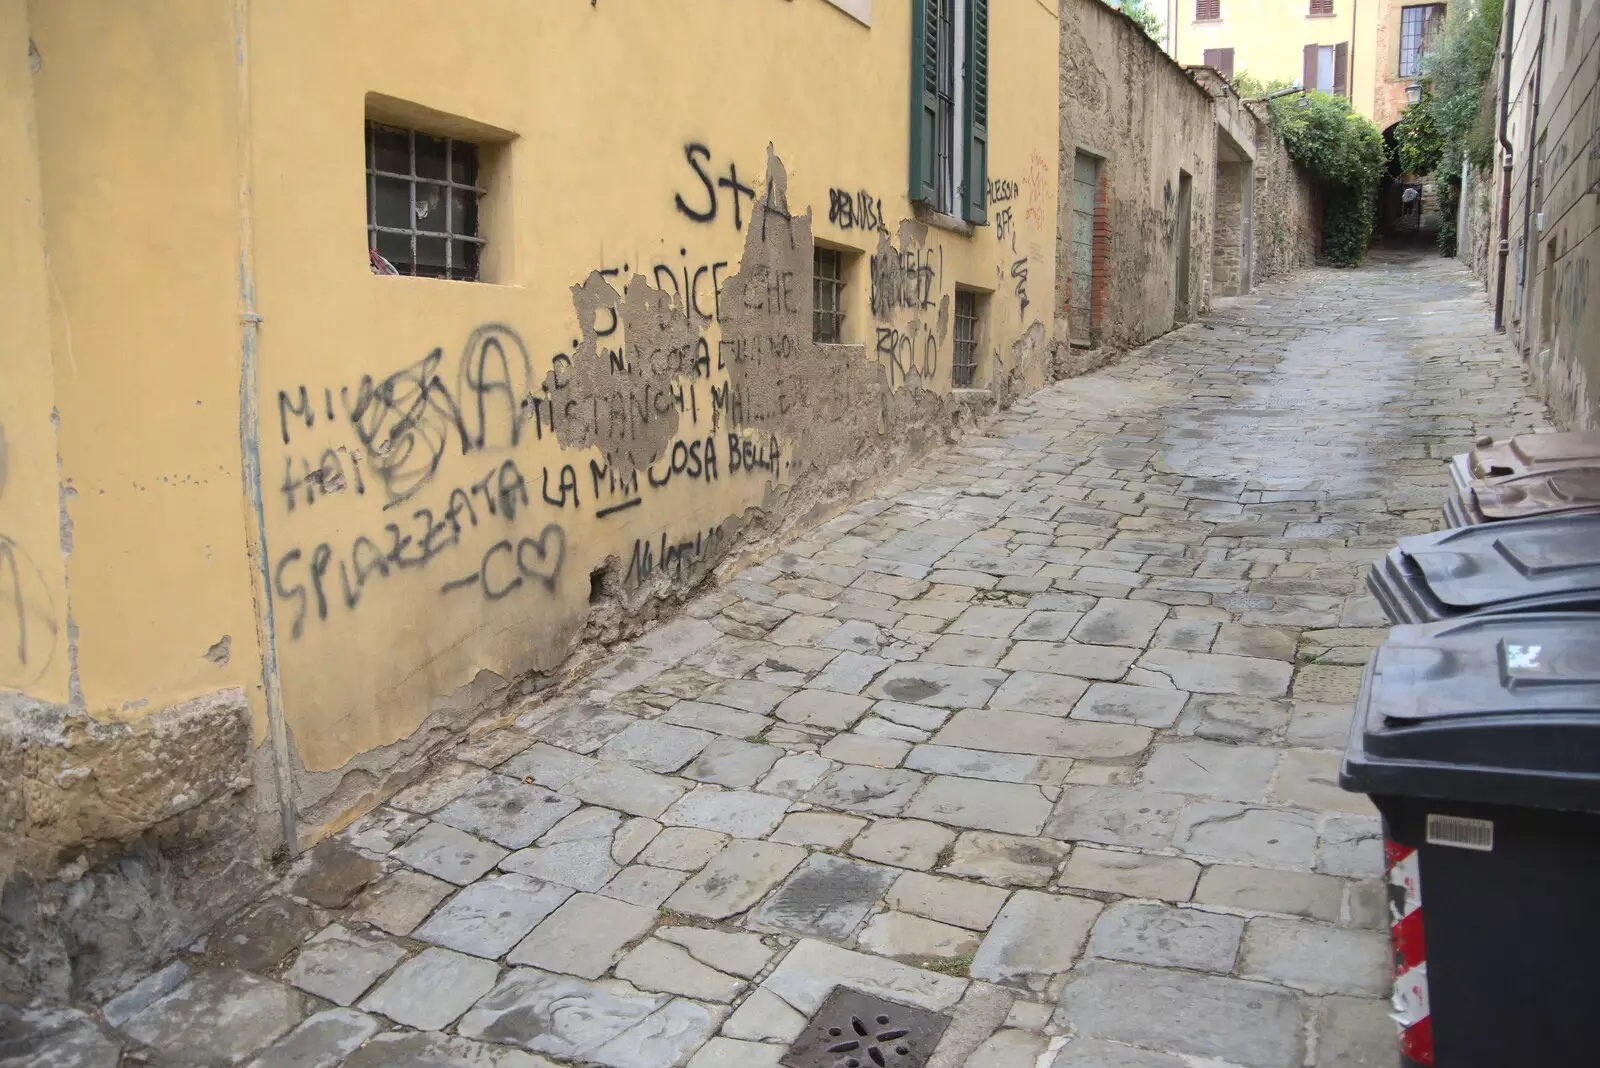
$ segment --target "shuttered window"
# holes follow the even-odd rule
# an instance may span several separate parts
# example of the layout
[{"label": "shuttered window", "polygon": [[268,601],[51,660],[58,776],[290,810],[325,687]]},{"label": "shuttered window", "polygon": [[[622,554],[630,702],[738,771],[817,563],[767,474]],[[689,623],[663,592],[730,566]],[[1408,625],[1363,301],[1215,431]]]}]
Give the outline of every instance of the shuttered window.
[{"label": "shuttered window", "polygon": [[1314,16],[1326,16],[1334,14],[1334,0],[1310,0],[1309,7],[1309,15]]},{"label": "shuttered window", "polygon": [[988,0],[913,0],[909,197],[945,214],[957,215],[974,224],[986,224],[988,76]]},{"label": "shuttered window", "polygon": [[1196,21],[1205,21],[1220,20],[1220,0],[1196,0],[1195,17]]},{"label": "shuttered window", "polygon": [[1231,80],[1233,73],[1234,51],[1231,47],[1222,49],[1205,49],[1203,55],[1203,64],[1215,69],[1226,79]]},{"label": "shuttered window", "polygon": [[1306,45],[1304,49],[1302,87],[1332,94],[1348,96],[1348,42],[1332,46]]}]

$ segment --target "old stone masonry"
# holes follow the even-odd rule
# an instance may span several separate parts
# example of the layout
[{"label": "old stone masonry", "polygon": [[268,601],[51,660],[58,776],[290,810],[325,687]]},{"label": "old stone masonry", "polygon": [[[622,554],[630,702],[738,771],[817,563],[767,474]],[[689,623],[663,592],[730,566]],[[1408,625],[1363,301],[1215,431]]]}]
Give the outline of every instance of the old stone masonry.
[{"label": "old stone masonry", "polygon": [[[277,888],[145,982],[93,1011],[26,1015],[49,1055],[1,1064],[334,1066],[595,1064],[623,1068],[777,1065],[795,1040],[850,1047],[811,1063],[902,1064],[933,1049],[933,1065],[991,1068],[1280,1068],[1394,1063],[1380,827],[1369,802],[1335,785],[1360,671],[1385,622],[1361,586],[1365,567],[1399,536],[1436,527],[1447,458],[1480,434],[1535,429],[1545,422],[1466,273],[1451,261],[1378,255],[1362,271],[1311,271],[1260,290],[1092,375],[1046,389],[771,557],[728,580],[561,695],[465,746],[361,822],[297,860]],[[856,1032],[847,1013],[813,1019],[837,985],[896,1003]]]}]

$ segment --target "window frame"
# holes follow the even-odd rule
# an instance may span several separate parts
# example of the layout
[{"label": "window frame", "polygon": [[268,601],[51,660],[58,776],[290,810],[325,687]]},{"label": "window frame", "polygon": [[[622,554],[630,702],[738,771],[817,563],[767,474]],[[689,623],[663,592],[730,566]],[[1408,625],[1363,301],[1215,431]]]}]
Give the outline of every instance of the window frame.
[{"label": "window frame", "polygon": [[[976,290],[958,287],[955,292],[952,345],[951,380],[953,389],[977,388],[978,355],[982,339],[983,316],[987,306],[986,294]],[[971,315],[963,313],[963,301],[971,307]],[[964,325],[968,336],[962,336]]]},{"label": "window frame", "polygon": [[909,182],[909,199],[923,211],[975,225],[987,225],[988,10],[991,0],[912,0]]},{"label": "window frame", "polygon": [[[1397,76],[1404,78],[1420,76],[1420,60],[1437,35],[1447,13],[1447,5],[1440,3],[1408,5],[1401,7],[1401,15],[1397,64]],[[1416,19],[1417,23],[1414,34],[1408,34],[1407,22],[1409,13],[1417,12]],[[1407,61],[1408,35],[1415,37],[1411,48],[1409,70]]]},{"label": "window frame", "polygon": [[[846,298],[849,284],[848,262],[843,251],[829,246],[815,245],[813,259],[813,307],[812,340],[818,344],[846,344],[845,325],[848,314]],[[821,329],[824,319],[831,321],[832,337],[824,336],[826,331]],[[835,270],[830,274],[823,274],[824,260],[830,260]],[[831,292],[831,307],[824,308],[822,299],[825,291]]]},{"label": "window frame", "polygon": [[[375,273],[475,282],[482,281],[483,254],[488,242],[482,235],[481,199],[488,192],[478,181],[483,167],[482,146],[475,142],[368,117],[364,127],[365,161],[364,173],[367,192],[366,221],[370,269]],[[405,182],[408,195],[410,227],[396,227],[378,223],[378,185],[379,179]],[[378,133],[406,134],[407,173],[381,169],[378,164]],[[418,195],[419,186],[443,189],[444,229],[430,230],[418,226]],[[418,173],[418,136],[443,143],[442,179]],[[380,233],[406,238],[410,254],[409,261],[397,264],[379,249]],[[471,233],[456,230],[455,195],[457,191],[471,197]],[[419,256],[419,239],[443,241],[445,255],[443,265],[423,263]],[[465,182],[457,181],[454,173],[458,147],[468,150]],[[470,251],[470,262],[459,267],[453,263],[457,244],[464,244]],[[432,273],[437,266],[443,273]]]}]

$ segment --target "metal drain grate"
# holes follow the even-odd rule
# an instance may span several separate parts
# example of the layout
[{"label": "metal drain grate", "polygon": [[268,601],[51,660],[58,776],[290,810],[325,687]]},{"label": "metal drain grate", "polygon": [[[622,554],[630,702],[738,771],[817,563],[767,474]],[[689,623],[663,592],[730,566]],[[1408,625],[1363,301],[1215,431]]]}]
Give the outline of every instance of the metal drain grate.
[{"label": "metal drain grate", "polygon": [[780,1063],[791,1068],[922,1068],[928,1061],[952,1017],[839,986],[834,988]]}]

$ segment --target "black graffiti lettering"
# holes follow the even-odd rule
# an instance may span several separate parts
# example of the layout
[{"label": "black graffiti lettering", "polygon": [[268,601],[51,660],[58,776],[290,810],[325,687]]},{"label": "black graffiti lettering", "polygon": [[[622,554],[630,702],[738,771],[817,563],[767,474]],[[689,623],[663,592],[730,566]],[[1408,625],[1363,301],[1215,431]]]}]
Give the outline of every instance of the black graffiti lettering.
[{"label": "black graffiti lettering", "polygon": [[1020,194],[1020,187],[1018,181],[1007,179],[990,179],[987,183],[986,193],[988,202],[993,203],[998,203],[1016,199]]},{"label": "black graffiti lettering", "polygon": [[752,187],[743,184],[739,181],[735,163],[730,161],[727,177],[722,177],[717,180],[718,187],[731,190],[733,194],[734,223],[736,230],[742,229],[742,208],[740,196],[749,196],[753,203],[755,196],[755,191]]},{"label": "black graffiti lettering", "polygon": [[1009,238],[1013,248],[1015,248],[1016,230],[1013,219],[1013,213],[1011,207],[998,210],[996,216],[996,239],[1004,243]]},{"label": "black graffiti lettering", "polygon": [[[491,427],[495,431],[492,441],[515,448],[519,441],[522,423],[520,401],[527,393],[527,387],[532,374],[531,361],[519,336],[508,327],[492,323],[478,327],[469,335],[461,359],[461,395],[475,402],[477,424],[473,442],[481,450],[491,441]],[[505,425],[495,425],[502,416]]]},{"label": "black graffiti lettering", "polygon": [[717,210],[717,193],[712,180],[701,165],[701,158],[709,162],[712,152],[707,146],[697,143],[689,143],[684,146],[684,155],[689,165],[694,171],[705,191],[708,207],[703,210],[692,209],[684,200],[681,194],[674,193],[674,203],[680,212],[696,222],[708,223],[714,220]]},{"label": "black graffiti lettering", "polygon": [[[515,572],[515,550],[510,540],[502,540],[489,548],[484,555],[480,570],[484,594],[487,599],[493,601],[499,600],[522,585],[523,578]],[[491,581],[491,566],[496,556],[502,553],[506,554],[512,567],[510,581],[503,584]]]},{"label": "black graffiti lettering", "polygon": [[830,188],[829,222],[843,229],[874,230],[887,233],[881,198],[873,196],[868,190],[862,189],[854,193],[841,188]]},{"label": "black graffiti lettering", "polygon": [[921,249],[898,252],[890,247],[872,257],[870,265],[871,296],[870,306],[874,316],[887,317],[897,308],[932,309],[936,290],[942,287],[942,250]]},{"label": "black graffiti lettering", "polygon": [[502,513],[508,522],[515,520],[517,509],[528,505],[530,501],[525,481],[514,461],[506,460],[501,464],[498,474],[498,497]]},{"label": "black graffiti lettering", "polygon": [[291,627],[291,639],[298,639],[302,632],[308,608],[306,587],[301,583],[287,589],[284,584],[284,571],[288,566],[301,558],[302,554],[300,549],[292,549],[281,557],[274,574],[274,583],[276,596],[285,600],[297,601],[298,610]]},{"label": "black graffiti lettering", "polygon": [[289,422],[289,415],[302,416],[308,429],[313,426],[315,416],[314,411],[310,404],[306,387],[302,385],[298,390],[298,405],[286,391],[278,391],[278,405],[282,442],[287,445],[290,441]]},{"label": "black graffiti lettering", "polygon": [[331,548],[325,543],[320,543],[313,551],[310,563],[310,575],[312,588],[316,598],[318,620],[327,620],[327,601],[322,583],[331,561]]},{"label": "black graffiti lettering", "polygon": [[569,464],[563,465],[558,474],[558,484],[559,496],[553,498],[549,492],[549,467],[541,470],[541,493],[545,502],[559,508],[566,508],[569,494],[572,506],[576,507],[580,504],[578,483],[575,468]]},{"label": "black graffiti lettering", "polygon": [[1012,278],[1017,280],[1015,291],[1019,301],[1019,315],[1025,315],[1029,301],[1026,290],[1028,272],[1027,265],[1029,260],[1025,257],[1013,262],[1010,273]]}]

